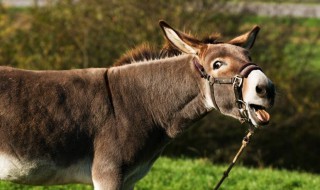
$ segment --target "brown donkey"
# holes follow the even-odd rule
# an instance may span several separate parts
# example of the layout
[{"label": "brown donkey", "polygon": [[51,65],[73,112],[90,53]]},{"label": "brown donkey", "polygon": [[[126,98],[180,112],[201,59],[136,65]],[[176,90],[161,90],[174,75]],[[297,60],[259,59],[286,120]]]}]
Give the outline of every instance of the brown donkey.
[{"label": "brown donkey", "polygon": [[132,190],[136,182],[144,176],[161,153],[166,144],[186,129],[189,125],[214,109],[240,120],[250,122],[256,126],[267,124],[271,116],[264,110],[272,106],[274,99],[274,88],[272,83],[265,75],[260,68],[251,62],[248,51],[253,45],[259,28],[255,27],[249,32],[226,43],[217,42],[209,39],[201,41],[177,31],[161,20],[160,25],[170,45],[162,50],[158,56],[149,56],[154,54],[146,48],[142,51],[133,52],[120,60],[118,66],[107,69],[102,68],[62,71],[32,71],[16,69],[8,67],[0,67],[0,179],[25,184],[45,185],[75,183],[93,184],[95,190]]}]

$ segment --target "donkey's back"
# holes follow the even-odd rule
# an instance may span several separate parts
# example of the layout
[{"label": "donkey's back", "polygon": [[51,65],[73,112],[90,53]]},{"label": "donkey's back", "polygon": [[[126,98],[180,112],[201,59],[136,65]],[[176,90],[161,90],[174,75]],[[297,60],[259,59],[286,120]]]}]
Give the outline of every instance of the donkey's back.
[{"label": "donkey's back", "polygon": [[61,71],[30,71],[15,69],[8,67],[0,67],[0,179],[13,181],[30,184],[51,184],[77,182],[88,183],[92,183],[91,176],[91,165],[93,157],[93,136],[97,126],[104,125],[105,115],[108,114],[104,81],[104,75],[105,69],[92,69]]}]

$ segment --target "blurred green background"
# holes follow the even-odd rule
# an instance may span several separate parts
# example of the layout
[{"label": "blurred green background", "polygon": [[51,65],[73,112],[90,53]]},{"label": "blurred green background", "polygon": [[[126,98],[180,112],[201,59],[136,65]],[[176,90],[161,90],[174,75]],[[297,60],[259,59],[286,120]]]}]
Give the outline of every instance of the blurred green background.
[{"label": "blurred green background", "polygon": [[[44,6],[14,7],[0,4],[0,65],[6,65],[28,69],[65,69],[95,67],[109,67],[126,51],[144,42],[148,42],[156,47],[160,48],[164,41],[158,22],[161,18],[176,28],[201,37],[215,33],[221,33],[226,41],[251,29],[253,25],[259,25],[261,29],[254,47],[251,52],[253,61],[259,64],[276,85],[277,93],[275,105],[271,111],[272,120],[269,126],[257,131],[247,151],[241,158],[242,164],[261,168],[268,167],[276,167],[318,173],[320,172],[320,164],[319,160],[320,152],[320,100],[320,22],[319,18],[305,17],[260,15],[259,10],[255,11],[244,9],[240,11],[235,11],[224,1],[196,0],[160,0],[156,1],[144,0],[77,0],[58,0],[54,3],[48,3]],[[246,126],[215,111],[198,122],[190,129],[168,146],[163,155],[171,157],[186,157],[207,158],[214,163],[225,163],[231,161],[246,131]],[[316,0],[305,1],[287,0],[279,4],[292,3],[303,5],[319,6],[320,2]],[[237,7],[240,0],[227,1]],[[265,2],[278,4],[280,1],[265,0]],[[245,3],[259,2],[246,0]]]}]

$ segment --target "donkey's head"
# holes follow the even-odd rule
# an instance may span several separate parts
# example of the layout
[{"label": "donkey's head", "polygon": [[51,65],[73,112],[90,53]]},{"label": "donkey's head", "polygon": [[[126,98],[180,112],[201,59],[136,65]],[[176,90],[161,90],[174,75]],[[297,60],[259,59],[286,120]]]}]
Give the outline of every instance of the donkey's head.
[{"label": "donkey's head", "polygon": [[191,36],[178,31],[173,28],[163,21],[160,21],[160,25],[164,32],[165,36],[172,46],[184,53],[195,55],[194,63],[196,71],[197,69],[201,76],[209,81],[211,94],[212,103],[215,108],[224,114],[243,120],[250,122],[256,126],[265,125],[269,122],[270,116],[266,110],[272,106],[274,102],[275,91],[273,83],[271,82],[257,65],[253,64],[248,51],[252,48],[259,30],[257,25],[250,31],[233,39],[226,43],[216,42],[208,42],[199,40]]}]

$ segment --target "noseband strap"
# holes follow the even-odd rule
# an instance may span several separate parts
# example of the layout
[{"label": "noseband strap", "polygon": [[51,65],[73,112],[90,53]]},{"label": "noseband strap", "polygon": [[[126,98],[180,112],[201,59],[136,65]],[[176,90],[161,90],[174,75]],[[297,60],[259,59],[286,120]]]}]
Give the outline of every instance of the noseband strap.
[{"label": "noseband strap", "polygon": [[243,99],[242,93],[243,79],[248,77],[249,74],[254,70],[262,70],[260,67],[253,63],[247,63],[240,68],[239,75],[237,75],[231,78],[216,78],[209,75],[205,70],[203,66],[199,63],[198,59],[194,58],[193,62],[195,66],[199,72],[201,77],[209,81],[209,84],[212,88],[213,96],[213,103],[215,107],[219,112],[220,110],[216,102],[214,92],[214,85],[217,84],[232,84],[233,86],[235,96],[236,100],[236,104],[238,108],[241,117],[241,121],[243,122],[247,122],[251,123],[251,121],[249,117],[248,112],[246,108],[246,104]]},{"label": "noseband strap", "polygon": [[251,72],[251,71],[255,70],[259,70],[262,71],[262,69],[260,67],[253,63],[248,63],[244,65],[240,68],[240,75],[244,77],[245,78],[249,77],[248,76]]}]

